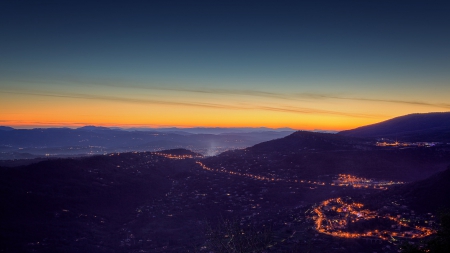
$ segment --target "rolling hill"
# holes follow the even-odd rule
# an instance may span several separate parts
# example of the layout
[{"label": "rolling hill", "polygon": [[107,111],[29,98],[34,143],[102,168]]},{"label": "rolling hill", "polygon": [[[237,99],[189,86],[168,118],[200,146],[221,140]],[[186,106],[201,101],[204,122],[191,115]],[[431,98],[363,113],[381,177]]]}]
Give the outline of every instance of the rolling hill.
[{"label": "rolling hill", "polygon": [[394,180],[411,181],[425,178],[439,171],[443,171],[450,162],[450,151],[444,148],[435,147],[429,148],[409,148],[405,149],[377,147],[374,141],[342,135],[299,131],[286,137],[261,143],[251,147],[241,150],[228,151],[214,157],[208,158],[204,161],[208,166],[218,168],[222,167],[230,170],[267,176],[273,174],[288,178],[302,178],[315,179],[322,175],[334,175],[342,173],[348,173],[367,178],[390,179]]},{"label": "rolling hill", "polygon": [[450,165],[446,170],[438,173],[426,179],[400,186],[392,189],[382,194],[382,197],[386,199],[402,199],[404,204],[412,209],[422,213],[426,213],[430,212],[435,214],[450,209],[450,203],[448,200],[448,196],[450,196]]},{"label": "rolling hill", "polygon": [[297,131],[283,138],[272,140],[255,145],[245,150],[253,152],[294,152],[308,150],[323,150],[321,151],[329,150],[354,150],[363,146],[367,147],[370,146],[370,141],[364,139],[344,136],[336,135],[336,134],[312,132],[306,131]]},{"label": "rolling hill", "polygon": [[[124,153],[105,156],[99,156],[71,159],[66,158],[43,161],[25,166],[5,168],[0,167],[0,196],[2,204],[0,208],[1,219],[0,224],[0,252],[62,252],[118,252],[109,248],[112,245],[118,245],[117,240],[121,236],[118,228],[136,214],[136,207],[141,206],[149,201],[162,198],[171,188],[173,179],[189,176],[189,166],[174,165],[173,160],[149,153]],[[182,160],[176,164],[183,164]]]},{"label": "rolling hill", "polygon": [[389,120],[374,124],[340,132],[337,134],[345,136],[368,138],[389,138],[403,141],[418,142],[443,142],[450,143],[450,112],[437,112],[435,113],[411,114],[394,118]]}]

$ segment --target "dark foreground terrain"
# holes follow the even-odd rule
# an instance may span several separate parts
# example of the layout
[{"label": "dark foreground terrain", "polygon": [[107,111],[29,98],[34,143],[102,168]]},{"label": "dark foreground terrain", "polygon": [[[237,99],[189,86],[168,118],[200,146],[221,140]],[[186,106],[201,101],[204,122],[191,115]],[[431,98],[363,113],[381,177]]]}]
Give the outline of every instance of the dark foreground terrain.
[{"label": "dark foreground terrain", "polygon": [[[118,153],[82,158],[72,158],[45,160],[26,165],[17,161],[8,163],[21,166],[0,168],[0,195],[1,201],[0,252],[234,252],[379,252],[397,252],[403,242],[419,243],[423,239],[413,239],[422,232],[411,229],[417,225],[433,231],[438,228],[436,215],[440,209],[448,207],[447,194],[426,198],[427,193],[449,192],[448,171],[443,172],[450,163],[450,149],[446,146],[405,148],[389,147],[376,147],[371,140],[327,134],[297,132],[287,137],[257,145],[246,149],[226,152],[218,156],[206,158],[187,150],[179,149],[153,153],[147,152]],[[346,214],[349,221],[352,214],[338,204],[326,207],[323,200],[344,198],[346,206],[364,204],[353,225],[345,227],[335,224],[320,223],[322,212],[326,214],[330,223],[337,222]],[[352,232],[364,233],[373,229],[386,231],[379,237],[348,238],[330,234],[342,235]],[[409,226],[400,227],[396,221],[384,218],[399,217]],[[437,176],[410,184],[405,183],[418,180],[439,172]]]}]

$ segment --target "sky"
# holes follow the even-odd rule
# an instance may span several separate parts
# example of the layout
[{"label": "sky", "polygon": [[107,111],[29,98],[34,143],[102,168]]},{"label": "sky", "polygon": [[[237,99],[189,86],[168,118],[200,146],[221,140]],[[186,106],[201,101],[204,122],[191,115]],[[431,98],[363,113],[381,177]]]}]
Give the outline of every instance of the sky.
[{"label": "sky", "polygon": [[44,1],[16,1],[0,1],[0,125],[22,128],[45,127],[76,127],[87,125],[133,127],[287,127],[306,130],[343,130],[378,122],[406,114],[445,111],[450,111],[450,5],[447,1],[359,1],[169,1],[72,1],[66,0]]}]

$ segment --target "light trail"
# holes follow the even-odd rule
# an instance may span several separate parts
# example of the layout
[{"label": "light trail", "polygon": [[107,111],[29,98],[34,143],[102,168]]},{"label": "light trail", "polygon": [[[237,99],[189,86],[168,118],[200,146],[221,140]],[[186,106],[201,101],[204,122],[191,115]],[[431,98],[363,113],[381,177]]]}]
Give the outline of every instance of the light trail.
[{"label": "light trail", "polygon": [[205,165],[201,162],[200,161],[196,161],[196,163],[202,167],[202,169],[209,171],[214,172],[224,173],[232,175],[240,176],[262,181],[275,182],[280,182],[299,183],[303,183],[317,185],[323,186],[327,185],[331,185],[324,182],[319,182],[307,180],[294,180],[286,179],[275,177],[269,177],[251,174],[249,173],[244,173],[236,172],[224,169],[225,168],[219,169],[214,169],[209,167]]},{"label": "light trail", "polygon": [[[257,175],[249,173],[244,173],[228,170],[224,168],[218,169],[211,168],[199,161],[196,161],[197,164],[201,166],[202,169],[213,172],[224,173],[237,176],[245,177],[257,180],[272,182],[279,182],[298,183],[314,185],[321,186],[327,186],[346,187],[363,188],[361,187],[354,186],[349,183],[328,183],[324,182],[307,180],[295,179],[295,180],[276,177],[269,177]],[[380,186],[376,184],[374,184],[369,187],[363,187],[366,189],[387,190],[388,183],[384,186]],[[344,174],[339,174],[342,175]]]}]

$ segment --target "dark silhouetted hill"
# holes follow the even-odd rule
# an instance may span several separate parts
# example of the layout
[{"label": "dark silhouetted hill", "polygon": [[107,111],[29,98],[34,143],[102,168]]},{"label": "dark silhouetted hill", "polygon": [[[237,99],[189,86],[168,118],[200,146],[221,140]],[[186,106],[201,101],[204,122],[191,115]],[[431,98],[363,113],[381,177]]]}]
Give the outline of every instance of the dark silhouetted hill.
[{"label": "dark silhouetted hill", "polygon": [[186,156],[199,157],[203,156],[201,154],[193,152],[189,150],[183,149],[179,148],[181,149],[175,149],[165,150],[157,152],[157,153],[166,154],[176,155],[181,156]]},{"label": "dark silhouetted hill", "polygon": [[375,124],[361,127],[355,129],[339,132],[338,135],[355,137],[376,138],[389,138],[404,141],[421,142],[419,141],[440,142],[450,142],[450,112],[439,112],[435,113],[412,114],[394,118],[392,119]]},{"label": "dark silhouetted hill", "polygon": [[14,130],[14,128],[2,126],[0,126],[0,131],[10,131]]},{"label": "dark silhouetted hill", "polygon": [[450,151],[446,149],[437,147],[427,148],[418,147],[405,149],[376,147],[374,141],[341,135],[333,134],[298,131],[286,137],[266,142],[241,150],[227,151],[217,156],[205,159],[205,163],[210,167],[223,168],[234,171],[264,176],[274,176],[286,178],[313,179],[323,175],[336,175],[342,173],[347,173],[368,178],[387,179],[405,181],[413,181],[425,178],[439,171],[444,170],[450,161]]},{"label": "dark silhouetted hill", "polygon": [[79,129],[77,130],[93,131],[111,130],[113,129],[105,127],[91,126],[84,126],[76,129]]},{"label": "dark silhouetted hill", "polygon": [[370,143],[366,140],[327,133],[323,133],[304,131],[297,131],[286,137],[261,143],[248,148],[247,150],[253,152],[294,152],[304,150],[319,150],[323,151],[328,150],[352,150],[362,146],[368,146]]},{"label": "dark silhouetted hill", "polygon": [[450,165],[446,170],[438,173],[426,179],[397,187],[388,191],[384,195],[394,199],[403,199],[404,203],[413,210],[424,213],[432,212],[433,213],[437,213],[450,209]]},{"label": "dark silhouetted hill", "polygon": [[[137,207],[165,196],[172,186],[173,178],[183,178],[189,175],[189,166],[174,165],[174,160],[150,153],[123,153],[104,156],[97,156],[73,159],[54,159],[25,166],[8,168],[0,168],[0,197],[1,201],[0,212],[0,238],[1,244],[0,251],[7,252],[35,252],[35,246],[41,246],[40,252],[110,252],[118,251],[105,248],[101,244],[118,245],[118,227],[135,215]],[[53,244],[57,245],[46,249],[46,245]],[[176,163],[183,165],[183,160]],[[34,245],[39,241],[41,245]],[[78,243],[81,237],[83,242]]]}]

